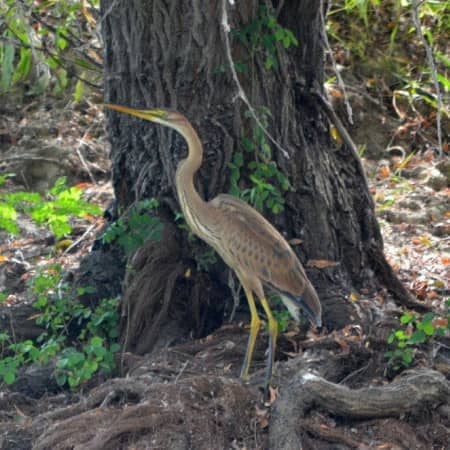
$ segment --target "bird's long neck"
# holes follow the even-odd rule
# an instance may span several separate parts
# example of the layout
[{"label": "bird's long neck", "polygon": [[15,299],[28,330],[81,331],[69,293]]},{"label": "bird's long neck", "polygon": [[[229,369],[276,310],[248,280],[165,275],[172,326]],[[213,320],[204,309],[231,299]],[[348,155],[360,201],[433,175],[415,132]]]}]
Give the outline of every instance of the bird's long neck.
[{"label": "bird's long neck", "polygon": [[201,198],[194,185],[194,177],[201,165],[203,152],[202,145],[197,133],[187,122],[182,128],[178,130],[184,137],[188,145],[188,154],[187,158],[181,161],[176,172],[176,186],[180,204],[187,223],[195,234],[204,237],[204,228],[202,224],[207,213],[207,203]]}]

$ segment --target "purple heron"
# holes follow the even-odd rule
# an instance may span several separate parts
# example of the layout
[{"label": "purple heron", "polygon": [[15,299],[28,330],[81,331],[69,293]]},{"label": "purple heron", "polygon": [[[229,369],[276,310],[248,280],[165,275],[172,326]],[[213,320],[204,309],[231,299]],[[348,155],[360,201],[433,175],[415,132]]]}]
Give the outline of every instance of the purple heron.
[{"label": "purple heron", "polygon": [[279,232],[258,212],[246,203],[233,196],[222,194],[207,202],[202,199],[194,186],[194,176],[202,162],[203,149],[199,137],[187,119],[180,113],[161,109],[145,110],[138,110],[118,105],[106,104],[106,108],[125,113],[175,129],[184,137],[188,146],[188,156],[179,163],[176,173],[176,186],[179,202],[187,223],[194,233],[216,250],[226,263],[236,274],[245,291],[251,314],[250,333],[241,374],[242,378],[247,379],[257,335],[261,324],[254,298],[254,293],[259,300],[267,316],[269,335],[269,346],[266,379],[266,387],[271,381],[278,330],[278,326],[264,293],[263,285],[276,291],[294,319],[299,320],[299,309],[303,310],[310,321],[317,326],[321,326],[321,304],[315,289],[309,281],[302,265],[289,245]]}]

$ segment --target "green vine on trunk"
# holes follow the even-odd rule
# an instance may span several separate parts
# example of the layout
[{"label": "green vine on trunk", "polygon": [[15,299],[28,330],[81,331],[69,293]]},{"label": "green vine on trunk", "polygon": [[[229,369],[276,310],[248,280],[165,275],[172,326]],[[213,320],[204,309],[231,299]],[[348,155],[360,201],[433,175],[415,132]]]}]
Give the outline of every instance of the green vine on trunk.
[{"label": "green vine on trunk", "polygon": [[[260,123],[256,122],[249,110],[244,114],[247,119],[254,122],[250,130],[244,131],[241,142],[243,151],[235,152],[229,165],[230,171],[230,194],[241,198],[262,212],[267,209],[274,214],[278,214],[283,211],[285,202],[283,193],[293,189],[288,179],[279,168],[273,158],[272,151],[264,131],[268,127],[271,113],[267,107],[261,106],[256,112]],[[262,5],[256,18],[242,28],[233,30],[232,33],[248,51],[248,61],[233,64],[237,71],[247,77],[250,73],[255,56],[263,58],[265,70],[272,71],[279,69],[279,60],[278,53],[280,44],[285,50],[298,45],[298,41],[292,31],[280,25],[276,17],[266,6]]]}]

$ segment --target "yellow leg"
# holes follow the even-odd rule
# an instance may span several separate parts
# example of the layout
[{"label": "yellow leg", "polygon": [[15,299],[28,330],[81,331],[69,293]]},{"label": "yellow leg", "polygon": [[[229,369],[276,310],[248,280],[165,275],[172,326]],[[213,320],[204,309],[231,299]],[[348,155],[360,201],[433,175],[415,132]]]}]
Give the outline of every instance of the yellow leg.
[{"label": "yellow leg", "polygon": [[250,331],[250,335],[248,341],[246,353],[240,376],[244,379],[248,379],[248,374],[251,361],[255,345],[257,335],[260,327],[261,321],[259,318],[256,307],[252,292],[244,288],[250,309],[251,316]]},{"label": "yellow leg", "polygon": [[266,377],[265,384],[267,388],[271,382],[274,362],[275,352],[277,340],[278,330],[278,323],[274,318],[269,305],[266,299],[263,296],[260,300],[266,314],[268,320],[269,330],[269,349],[268,356]]}]

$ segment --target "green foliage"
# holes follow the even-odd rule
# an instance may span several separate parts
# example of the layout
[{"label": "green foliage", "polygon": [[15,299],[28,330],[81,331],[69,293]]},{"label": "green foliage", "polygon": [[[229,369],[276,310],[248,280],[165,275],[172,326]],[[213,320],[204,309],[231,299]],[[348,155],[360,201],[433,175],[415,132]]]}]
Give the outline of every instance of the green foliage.
[{"label": "green foliage", "polygon": [[180,212],[178,212],[175,217],[175,221],[179,229],[187,232],[188,242],[192,244],[191,254],[196,263],[196,267],[197,271],[203,271],[208,272],[212,265],[217,264],[217,254],[215,250],[211,247],[204,244],[203,243],[199,245],[200,240],[193,234],[186,222],[184,215]]},{"label": "green foliage", "polygon": [[161,240],[161,234],[163,226],[158,217],[148,214],[148,210],[153,211],[157,209],[159,204],[155,198],[138,202],[129,209],[126,215],[121,217],[106,230],[102,237],[103,243],[110,243],[116,241],[123,249],[127,255],[134,253],[137,249],[143,246],[145,242],[149,239],[156,241]]},{"label": "green foliage", "polygon": [[[45,198],[38,193],[24,192],[0,194],[0,228],[5,230],[12,234],[17,234],[19,230],[17,223],[17,217],[18,213],[25,213],[39,225],[47,225],[58,239],[72,232],[72,228],[69,222],[72,217],[83,217],[90,214],[95,215],[101,214],[101,210],[97,205],[91,204],[82,200],[82,191],[76,187],[66,187],[66,178],[62,177],[57,180],[52,188],[47,193]],[[5,181],[7,174],[0,178],[0,185]]]},{"label": "green foliage", "polygon": [[[88,74],[94,74],[100,79],[101,73],[101,64],[91,54],[97,50],[92,44],[88,53],[88,41],[93,39],[88,30],[92,25],[92,17],[82,5],[83,2],[73,0],[37,2],[33,0],[2,0],[0,4],[0,93],[7,93],[14,85],[23,81],[32,82],[27,95],[39,95],[45,92],[52,92],[57,95],[68,87],[68,71],[72,74],[82,73],[80,79]],[[86,2],[90,8],[98,8],[99,0],[91,0]],[[81,92],[79,86],[75,97],[80,98]],[[84,26],[88,21],[90,26]]]},{"label": "green foliage", "polygon": [[[257,209],[262,212],[266,208],[276,215],[284,210],[284,202],[283,193],[292,189],[287,177],[281,172],[276,164],[272,159],[272,154],[271,149],[263,130],[257,123],[251,130],[251,134],[243,137],[242,142],[243,148],[245,153],[239,152],[235,153],[231,163],[229,163],[230,173],[230,194],[241,198],[251,204]],[[266,108],[261,108],[260,119],[263,126],[267,126],[270,113]],[[251,184],[249,188],[241,189],[239,184],[242,180],[242,175],[245,175],[247,184]],[[250,160],[246,165],[244,161],[250,157]],[[245,116],[251,118],[250,113]]]},{"label": "green foliage", "polygon": [[[260,6],[259,16],[242,28],[237,30],[233,30],[233,34],[243,44],[249,49],[249,53],[251,58],[257,53],[262,53],[264,60],[264,67],[268,70],[278,68],[277,44],[281,44],[286,50],[293,46],[298,46],[298,41],[292,31],[281,26],[277,21],[275,15],[271,14],[266,6]],[[249,73],[247,64],[243,63],[235,64],[236,70],[241,73]]]},{"label": "green foliage", "polygon": [[421,318],[415,313],[408,312],[403,314],[400,319],[400,323],[405,327],[393,331],[389,336],[387,342],[396,347],[391,351],[386,352],[385,355],[388,360],[388,365],[396,371],[411,365],[414,359],[415,351],[419,345],[427,343],[432,338],[436,336],[443,336],[447,330],[450,330],[450,297],[447,301],[447,314],[445,320],[431,312],[424,314]]},{"label": "green foliage", "polygon": [[[420,55],[423,50],[423,43],[417,34],[416,24],[413,20],[413,2],[409,0],[392,0],[388,2],[377,0],[341,0],[333,3],[327,18],[327,32],[335,46],[351,52],[352,56],[343,62],[341,59],[345,52],[336,52],[339,64],[352,63],[351,72],[368,78],[367,85],[370,90],[379,89],[377,95],[386,97],[386,105],[390,108],[393,100],[395,111],[404,121],[427,128],[436,120],[436,111],[438,104],[431,69],[425,56],[421,59],[411,58],[411,51]],[[450,29],[449,1],[426,0],[417,3],[421,30],[432,51],[436,67],[436,76],[444,92],[450,90],[450,81],[448,77],[448,59],[445,55],[448,44],[448,37]],[[443,108],[440,113],[449,117],[448,109]],[[386,94],[386,89],[390,89],[391,99]],[[395,106],[395,100],[401,101],[401,105]]]},{"label": "green foliage", "polygon": [[278,324],[278,329],[280,333],[284,333],[287,329],[288,324],[292,317],[290,313],[285,306],[278,293],[274,292],[269,292],[269,298],[270,304],[273,305],[272,311],[273,315],[276,320]]},{"label": "green foliage", "polygon": [[292,318],[289,312],[284,308],[282,309],[273,311],[274,318],[275,318],[278,324],[278,329],[280,333],[284,333],[287,329],[288,324],[289,322]]},{"label": "green foliage", "polygon": [[[15,343],[7,333],[0,333],[1,356],[0,363],[0,375],[7,384],[14,383],[19,367],[31,363],[47,365],[51,360],[56,360],[55,378],[59,385],[74,388],[86,382],[97,372],[110,373],[114,368],[114,353],[119,350],[119,346],[115,341],[118,335],[118,325],[119,319],[117,299],[104,299],[94,308],[83,305],[78,299],[70,295],[68,287],[62,282],[62,269],[60,265],[54,265],[42,270],[30,281],[30,293],[36,299],[33,306],[36,310],[35,320],[37,324],[46,329],[34,342],[30,340]],[[90,292],[88,288],[78,290],[78,295]]]},{"label": "green foliage", "polygon": [[[245,115],[253,125],[249,130],[243,133],[242,142],[243,151],[234,153],[232,160],[228,165],[230,170],[230,194],[241,198],[262,212],[267,209],[276,215],[284,209],[284,200],[283,193],[291,189],[288,179],[280,170],[272,157],[272,151],[265,133],[271,114],[269,109],[263,106],[257,110],[258,120],[256,122],[252,113],[248,110]],[[259,55],[264,60],[264,68],[268,71],[275,70],[279,67],[278,58],[279,45],[285,49],[298,45],[298,41],[292,31],[283,27],[279,24],[275,15],[265,6],[261,6],[257,17],[242,28],[233,30],[233,35],[248,49],[247,62],[235,63],[235,67],[238,72],[247,75],[251,72],[248,66],[253,64],[255,56]]]}]

